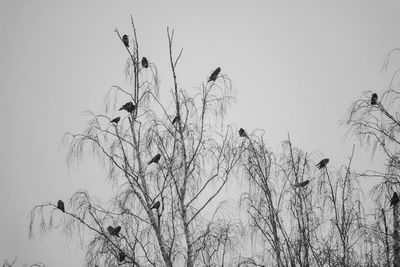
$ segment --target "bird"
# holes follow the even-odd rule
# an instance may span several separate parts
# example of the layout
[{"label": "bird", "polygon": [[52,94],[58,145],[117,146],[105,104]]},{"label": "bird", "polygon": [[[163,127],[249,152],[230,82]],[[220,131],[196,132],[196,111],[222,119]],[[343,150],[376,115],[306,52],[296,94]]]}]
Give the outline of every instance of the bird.
[{"label": "bird", "polygon": [[114,234],[119,237],[119,234],[121,230],[121,226],[118,226],[114,228]]},{"label": "bird", "polygon": [[132,113],[135,108],[135,106],[132,102],[128,102],[122,106],[119,110],[125,110],[130,113]]},{"label": "bird", "polygon": [[209,78],[208,82],[213,81],[215,81],[217,79],[219,72],[220,74],[221,68],[219,67],[217,67],[213,72]]},{"label": "bird", "polygon": [[121,226],[118,226],[114,228],[112,226],[108,226],[107,229],[110,235],[119,237],[119,233],[121,230]]},{"label": "bird", "polygon": [[175,116],[172,122],[172,124],[176,124],[175,123],[180,121],[180,116],[178,115],[176,116]]},{"label": "bird", "polygon": [[119,252],[118,262],[119,260],[119,262],[123,262],[124,261],[126,256],[124,252],[120,251],[122,252]]},{"label": "bird", "polygon": [[376,93],[373,93],[371,99],[371,105],[376,105],[377,104],[378,96]]},{"label": "bird", "polygon": [[239,131],[239,135],[240,137],[244,137],[248,138],[248,136],[246,132],[243,128],[240,128]]},{"label": "bird", "polygon": [[112,123],[118,124],[119,120],[120,122],[120,117],[118,117],[114,118],[111,122]]},{"label": "bird", "polygon": [[141,64],[143,68],[148,68],[149,64],[148,65],[148,61],[146,57],[142,57]]},{"label": "bird", "polygon": [[124,34],[126,35],[123,35],[122,40],[124,44],[128,49],[129,47],[129,40],[128,35]]},{"label": "bird", "polygon": [[158,154],[152,158],[148,163],[149,166],[151,163],[158,163],[161,158],[161,154]]},{"label": "bird", "polygon": [[394,192],[390,202],[390,207],[394,206],[398,204],[400,200],[398,196],[397,192]]},{"label": "bird", "polygon": [[64,203],[62,200],[58,200],[57,204],[57,208],[61,210],[63,212],[65,212]]},{"label": "bird", "polygon": [[295,185],[295,187],[304,187],[308,185],[310,181],[309,180],[305,180],[307,181],[304,181]]},{"label": "bird", "polygon": [[152,205],[151,209],[157,209],[158,210],[160,206],[160,201],[158,201]]},{"label": "bird", "polygon": [[319,169],[325,168],[329,161],[329,159],[327,158],[323,159],[316,165]]}]

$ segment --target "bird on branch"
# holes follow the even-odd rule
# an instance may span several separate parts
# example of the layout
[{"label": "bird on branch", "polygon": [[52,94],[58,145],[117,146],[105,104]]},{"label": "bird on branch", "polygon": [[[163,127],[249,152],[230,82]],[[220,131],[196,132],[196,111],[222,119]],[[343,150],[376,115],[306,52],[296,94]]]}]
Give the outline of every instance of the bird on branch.
[{"label": "bird on branch", "polygon": [[394,206],[398,204],[400,200],[398,196],[397,192],[394,192],[392,197],[390,201],[390,207]]},{"label": "bird on branch", "polygon": [[111,123],[119,124],[117,123],[120,121],[120,117],[118,117],[114,118],[112,121],[111,119]]},{"label": "bird on branch", "polygon": [[248,138],[248,136],[246,132],[243,128],[240,128],[239,131],[239,136],[242,137]]},{"label": "bird on branch", "polygon": [[118,257],[119,255],[118,260],[119,262],[123,262],[125,260],[126,254],[125,253],[121,251],[120,253],[119,251],[119,253]]},{"label": "bird on branch", "polygon": [[135,107],[135,105],[131,102],[129,102],[125,104],[118,110],[122,111],[120,110],[126,110],[127,112],[132,113],[134,111]]},{"label": "bird on branch", "polygon": [[373,93],[371,99],[371,105],[376,105],[377,104],[378,96],[376,93]]},{"label": "bird on branch", "polygon": [[112,226],[108,226],[107,229],[110,235],[119,237],[119,233],[121,230],[121,226],[118,226],[114,228]]},{"label": "bird on branch", "polygon": [[176,116],[175,116],[172,122],[173,125],[177,122],[181,121],[180,120],[180,116],[178,115]]},{"label": "bird on branch", "polygon": [[141,64],[143,68],[148,68],[149,64],[147,58],[146,57],[142,57]]},{"label": "bird on branch", "polygon": [[215,81],[217,78],[221,70],[220,66],[219,68],[218,66],[213,72],[209,78],[208,82],[213,81]]},{"label": "bird on branch", "polygon": [[317,169],[321,169],[325,167],[326,167],[327,163],[328,165],[329,159],[327,158],[323,159],[315,166],[319,168]]},{"label": "bird on branch", "polygon": [[128,49],[129,47],[129,40],[128,35],[123,35],[122,40],[124,44]]},{"label": "bird on branch", "polygon": [[64,202],[62,200],[58,200],[57,204],[57,208],[61,210],[63,212],[65,212]]},{"label": "bird on branch", "polygon": [[158,201],[152,205],[151,209],[157,209],[158,210],[160,206],[160,201]]},{"label": "bird on branch", "polygon": [[309,180],[305,180],[307,181],[304,181],[295,185],[294,187],[302,187],[302,188],[308,185],[310,181]]},{"label": "bird on branch", "polygon": [[161,158],[161,154],[158,154],[152,158],[148,163],[149,166],[151,163],[158,163]]}]

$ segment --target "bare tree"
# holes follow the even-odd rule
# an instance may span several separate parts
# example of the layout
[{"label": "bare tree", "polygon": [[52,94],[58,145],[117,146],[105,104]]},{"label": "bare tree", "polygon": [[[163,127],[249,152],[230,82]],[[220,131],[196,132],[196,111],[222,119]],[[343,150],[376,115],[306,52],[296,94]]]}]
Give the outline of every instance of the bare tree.
[{"label": "bare tree", "polygon": [[[74,234],[89,236],[89,243],[86,249],[86,266],[97,264],[109,266],[124,264],[132,266],[174,266],[178,265],[191,267],[201,262],[207,266],[224,265],[227,261],[228,251],[235,250],[234,237],[240,229],[239,225],[220,215],[216,198],[227,184],[240,157],[242,149],[235,141],[233,128],[224,124],[223,118],[232,99],[230,79],[225,75],[217,73],[207,82],[203,82],[193,96],[186,90],[179,88],[176,69],[182,54],[182,49],[176,57],[173,52],[174,31],[167,30],[170,66],[173,79],[172,94],[173,106],[166,104],[159,96],[159,80],[155,64],[149,59],[141,59],[136,29],[131,16],[132,37],[115,32],[129,55],[126,67],[126,74],[131,84],[129,90],[113,85],[106,97],[104,114],[90,113],[92,117],[85,132],[78,134],[66,133],[65,140],[69,147],[67,158],[68,162],[80,161],[88,149],[104,166],[108,179],[117,189],[108,206],[102,205],[85,190],[75,192],[66,204],[64,212],[52,202],[36,206],[31,212],[30,231],[32,237],[38,217],[40,232],[44,233],[54,228],[53,218],[56,211],[64,233],[68,238]],[[122,104],[120,118],[113,118],[117,102]]]}]

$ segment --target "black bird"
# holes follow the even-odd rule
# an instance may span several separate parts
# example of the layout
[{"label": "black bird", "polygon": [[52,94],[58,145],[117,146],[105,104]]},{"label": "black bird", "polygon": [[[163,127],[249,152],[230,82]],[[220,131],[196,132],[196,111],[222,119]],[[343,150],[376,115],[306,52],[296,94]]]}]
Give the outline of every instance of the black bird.
[{"label": "black bird", "polygon": [[142,57],[141,64],[143,68],[148,68],[149,64],[148,65],[148,61],[146,57]]},{"label": "black bird", "polygon": [[151,163],[158,163],[161,158],[161,154],[158,154],[152,158],[148,163],[149,166]]},{"label": "black bird", "polygon": [[240,128],[239,131],[239,136],[242,137],[248,138],[248,136],[246,132],[243,128]]},{"label": "black bird", "polygon": [[390,202],[390,207],[394,206],[399,203],[400,199],[399,198],[397,192],[394,192]]},{"label": "black bird", "polygon": [[175,123],[180,121],[180,116],[178,115],[176,116],[175,116],[172,122],[172,124],[176,124]]},{"label": "black bird", "polygon": [[373,93],[371,99],[371,105],[376,105],[377,104],[378,96],[376,93]]},{"label": "black bird", "polygon": [[59,209],[63,212],[65,212],[64,203],[62,200],[58,200],[57,207]]},{"label": "black bird", "polygon": [[304,187],[308,185],[310,181],[309,180],[305,180],[307,181],[304,181],[300,183],[295,185],[295,187]]},{"label": "black bird", "polygon": [[130,113],[132,113],[135,108],[135,105],[131,102],[129,102],[125,104],[118,110],[125,110]]},{"label": "black bird", "polygon": [[128,49],[129,47],[129,40],[128,35],[123,35],[122,40],[124,44]]},{"label": "black bird", "polygon": [[124,252],[119,252],[119,256],[118,260],[119,262],[123,262],[124,261],[126,256]]},{"label": "black bird", "polygon": [[113,123],[119,124],[117,123],[120,121],[120,117],[117,117],[115,118],[110,122]]},{"label": "black bird", "polygon": [[220,74],[221,68],[219,67],[217,67],[213,72],[209,78],[208,82],[213,81],[215,81],[217,79],[219,72]]},{"label": "black bird", "polygon": [[325,168],[329,161],[329,159],[327,158],[323,159],[316,165],[319,169]]},{"label": "black bird", "polygon": [[155,202],[151,208],[152,209],[157,209],[158,210],[160,206],[160,201],[157,201],[156,204]]},{"label": "black bird", "polygon": [[121,226],[118,226],[114,228],[112,226],[108,226],[107,229],[110,235],[119,237],[119,233],[121,230]]}]

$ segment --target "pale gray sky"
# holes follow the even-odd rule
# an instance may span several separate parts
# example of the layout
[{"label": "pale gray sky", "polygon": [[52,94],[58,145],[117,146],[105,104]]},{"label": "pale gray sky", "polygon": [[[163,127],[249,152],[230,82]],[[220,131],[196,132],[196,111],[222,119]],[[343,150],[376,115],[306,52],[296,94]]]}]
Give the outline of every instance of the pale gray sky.
[{"label": "pale gray sky", "polygon": [[[111,85],[127,86],[123,72],[127,55],[113,30],[116,26],[122,33],[130,31],[130,13],[134,16],[140,41],[141,53],[157,65],[161,79],[161,91],[168,92],[172,85],[168,63],[166,27],[175,28],[175,51],[184,48],[182,59],[177,70],[180,86],[189,90],[199,85],[217,65],[232,79],[237,90],[237,104],[232,107],[227,121],[250,131],[259,128],[266,130],[266,141],[276,149],[289,131],[295,145],[311,152],[318,151],[331,159],[330,164],[338,166],[345,163],[351,150],[352,140],[343,141],[346,128],[339,126],[339,121],[345,117],[349,104],[367,90],[380,91],[384,89],[392,72],[381,71],[384,58],[391,49],[400,46],[400,1],[382,1],[150,1],[26,1],[4,0],[0,2],[0,30],[2,37],[0,44],[0,112],[3,116],[0,142],[2,150],[0,157],[0,225],[3,230],[0,239],[0,263],[5,258],[19,257],[18,266],[40,260],[48,266],[82,266],[82,252],[76,250],[76,243],[67,243],[57,231],[42,240],[27,241],[28,213],[35,204],[67,198],[76,190],[86,188],[94,195],[104,196],[109,188],[100,167],[89,159],[77,168],[68,170],[65,164],[65,150],[59,146],[63,132],[82,130],[87,119],[81,112],[88,110],[100,112],[104,95]],[[359,148],[356,153],[354,166],[358,169],[381,166],[379,160],[372,161],[364,148]],[[400,67],[400,56],[393,61],[394,66]],[[374,182],[369,181],[365,189]]]}]

